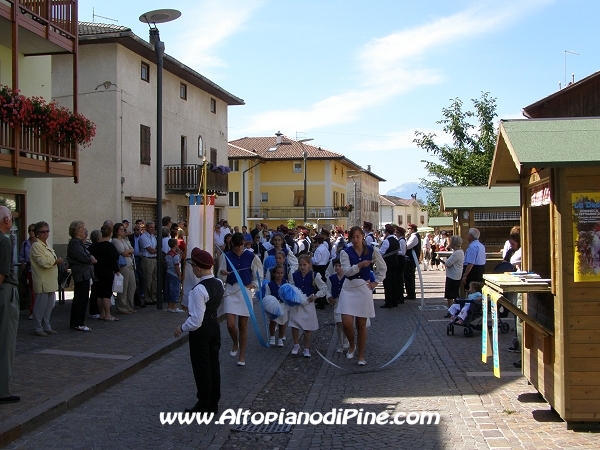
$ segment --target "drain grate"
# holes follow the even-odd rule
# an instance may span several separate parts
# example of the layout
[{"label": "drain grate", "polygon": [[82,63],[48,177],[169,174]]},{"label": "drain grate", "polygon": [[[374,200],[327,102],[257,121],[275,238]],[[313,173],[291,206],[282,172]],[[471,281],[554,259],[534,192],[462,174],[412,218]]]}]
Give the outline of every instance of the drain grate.
[{"label": "drain grate", "polygon": [[264,433],[268,434],[283,433],[287,433],[291,431],[292,425],[286,424],[281,424],[274,423],[270,424],[253,425],[251,424],[242,425],[238,425],[232,429],[233,431],[253,433]]}]

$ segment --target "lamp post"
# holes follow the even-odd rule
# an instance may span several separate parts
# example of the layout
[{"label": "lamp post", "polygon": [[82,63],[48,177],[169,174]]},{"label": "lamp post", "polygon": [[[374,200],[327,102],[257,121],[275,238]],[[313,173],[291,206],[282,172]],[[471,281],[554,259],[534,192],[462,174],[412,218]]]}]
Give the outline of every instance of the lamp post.
[{"label": "lamp post", "polygon": [[150,43],[154,45],[157,62],[157,138],[156,150],[157,152],[156,161],[157,166],[156,185],[156,223],[161,226],[157,226],[157,245],[156,249],[157,271],[157,309],[162,310],[162,212],[162,173],[163,169],[162,164],[162,86],[163,82],[162,77],[165,45],[160,39],[160,35],[156,24],[168,22],[176,19],[181,16],[181,12],[171,9],[153,10],[143,14],[139,18],[140,22],[148,24],[150,28]]},{"label": "lamp post", "polygon": [[307,138],[296,141],[302,145],[303,151],[303,159],[304,165],[303,172],[304,176],[303,185],[303,192],[304,220],[305,224],[307,220],[307,171],[306,173],[307,167],[307,151],[303,143],[308,142],[313,140],[313,138]]}]

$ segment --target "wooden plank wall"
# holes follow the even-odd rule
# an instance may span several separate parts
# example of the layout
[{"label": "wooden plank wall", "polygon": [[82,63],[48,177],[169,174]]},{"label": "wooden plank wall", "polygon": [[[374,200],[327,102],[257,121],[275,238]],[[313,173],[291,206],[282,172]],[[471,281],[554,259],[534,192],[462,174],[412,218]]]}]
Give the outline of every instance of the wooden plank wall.
[{"label": "wooden plank wall", "polygon": [[574,283],[574,241],[572,221],[572,208],[571,193],[600,191],[600,166],[583,167],[563,169],[560,178],[562,182],[564,195],[562,211],[562,271],[564,285],[562,291],[565,315],[564,321],[565,329],[565,361],[567,365],[565,372],[566,397],[565,401],[567,421],[600,421],[600,282],[592,282]]}]

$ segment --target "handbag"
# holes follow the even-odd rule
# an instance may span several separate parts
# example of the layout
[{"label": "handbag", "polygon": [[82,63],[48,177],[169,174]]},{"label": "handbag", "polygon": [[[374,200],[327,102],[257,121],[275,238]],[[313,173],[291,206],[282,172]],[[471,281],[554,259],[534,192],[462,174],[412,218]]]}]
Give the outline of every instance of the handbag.
[{"label": "handbag", "polygon": [[123,267],[127,265],[127,263],[126,259],[123,255],[119,255],[118,262],[119,267]]},{"label": "handbag", "polygon": [[113,286],[112,288],[113,292],[119,293],[123,293],[123,290],[124,280],[123,276],[119,273],[120,274],[115,274],[113,281]]}]

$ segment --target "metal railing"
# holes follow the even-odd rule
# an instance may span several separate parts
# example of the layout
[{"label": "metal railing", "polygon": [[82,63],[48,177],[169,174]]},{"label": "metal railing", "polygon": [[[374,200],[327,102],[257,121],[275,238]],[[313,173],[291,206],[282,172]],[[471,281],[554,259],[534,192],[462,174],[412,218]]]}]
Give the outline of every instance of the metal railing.
[{"label": "metal railing", "polygon": [[48,25],[56,31],[73,39],[77,34],[77,0],[19,0],[16,3],[14,0],[7,0],[14,5],[17,3],[22,12],[31,14],[32,18],[44,25]]},{"label": "metal railing", "polygon": [[[257,218],[266,219],[304,219],[304,207],[284,206],[262,206],[258,207],[248,207],[248,220]],[[349,211],[341,207],[325,206],[307,206],[307,220],[316,219],[328,219],[349,218]]]}]

